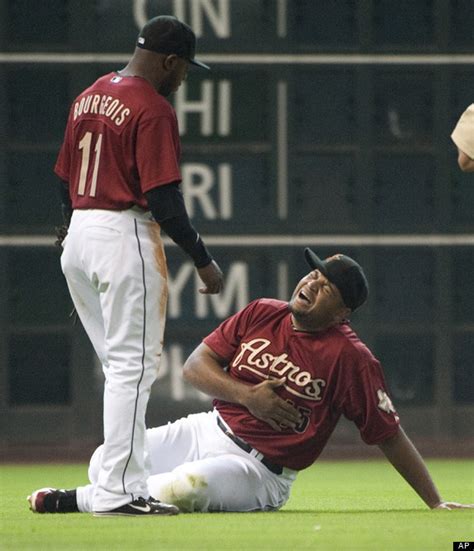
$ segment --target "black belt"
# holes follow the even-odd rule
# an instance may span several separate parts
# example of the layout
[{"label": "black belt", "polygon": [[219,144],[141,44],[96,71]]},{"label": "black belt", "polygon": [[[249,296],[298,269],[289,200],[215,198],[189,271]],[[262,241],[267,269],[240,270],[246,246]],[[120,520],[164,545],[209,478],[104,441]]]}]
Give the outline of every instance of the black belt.
[{"label": "black belt", "polygon": [[[240,448],[250,454],[255,449],[246,442],[232,433],[222,421],[218,415],[217,418],[217,423],[220,429]],[[283,472],[283,467],[282,467],[271,462],[266,458],[262,456],[259,460],[264,466],[272,472],[277,475],[281,475]]]}]

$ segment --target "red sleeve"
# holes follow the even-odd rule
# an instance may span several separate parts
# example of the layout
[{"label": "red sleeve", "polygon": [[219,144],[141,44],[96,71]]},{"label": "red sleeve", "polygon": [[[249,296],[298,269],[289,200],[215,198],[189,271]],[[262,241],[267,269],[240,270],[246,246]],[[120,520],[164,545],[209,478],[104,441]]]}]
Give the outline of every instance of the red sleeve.
[{"label": "red sleeve", "polygon": [[239,312],[228,318],[217,327],[214,331],[204,338],[203,342],[213,350],[213,351],[229,363],[231,361],[240,344],[242,338],[250,324],[255,310],[259,301],[257,300],[252,302]]},{"label": "red sleeve", "polygon": [[388,395],[380,363],[373,358],[356,369],[352,377],[352,381],[347,391],[343,405],[343,415],[355,423],[359,430],[363,441],[368,444],[377,444],[397,433],[399,426],[399,418]]},{"label": "red sleeve", "polygon": [[148,118],[139,122],[136,145],[136,158],[142,192],[144,193],[157,186],[174,182],[181,181],[181,175],[179,167],[180,147],[179,137],[176,119],[170,115],[163,115]]}]

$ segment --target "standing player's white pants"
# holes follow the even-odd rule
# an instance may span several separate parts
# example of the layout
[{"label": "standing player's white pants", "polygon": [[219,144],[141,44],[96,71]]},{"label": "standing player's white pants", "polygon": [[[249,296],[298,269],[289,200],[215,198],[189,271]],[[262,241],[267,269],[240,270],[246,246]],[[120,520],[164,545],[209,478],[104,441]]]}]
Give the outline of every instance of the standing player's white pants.
[{"label": "standing player's white pants", "polygon": [[[296,471],[285,469],[281,475],[274,474],[257,459],[238,447],[217,425],[217,411],[193,414],[172,423],[146,431],[151,461],[151,475],[148,480],[149,493],[159,500],[177,505],[182,511],[237,511],[241,512],[261,510],[265,511],[279,509],[288,499],[292,483],[296,477]],[[91,459],[89,470],[90,485],[76,489],[79,510],[86,513],[92,510],[91,502],[98,479],[101,460],[104,449],[101,445],[95,452]]]},{"label": "standing player's white pants", "polygon": [[92,210],[74,210],[61,259],[62,267],[76,310],[102,364],[105,377],[104,402],[104,446],[90,509],[96,511],[106,511],[116,508],[141,496],[149,497],[146,481],[149,470],[145,445],[145,413],[152,384],[155,380],[162,351],[167,299],[166,264],[159,227],[148,214],[135,208],[124,211]]}]

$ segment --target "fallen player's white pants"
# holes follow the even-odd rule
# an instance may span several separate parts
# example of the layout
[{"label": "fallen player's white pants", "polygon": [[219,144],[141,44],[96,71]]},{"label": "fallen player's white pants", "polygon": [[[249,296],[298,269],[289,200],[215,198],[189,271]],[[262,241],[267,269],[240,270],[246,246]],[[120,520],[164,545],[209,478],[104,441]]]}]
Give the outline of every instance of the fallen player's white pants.
[{"label": "fallen player's white pants", "polygon": [[[183,512],[232,511],[240,512],[261,510],[265,511],[278,509],[285,504],[289,497],[291,486],[296,477],[296,471],[284,468],[282,475],[276,475],[265,467],[260,461],[237,446],[217,425],[217,411],[190,415],[173,423],[146,431],[151,461],[151,475],[148,479],[148,487],[150,495],[164,502],[177,505]],[[89,470],[90,485],[78,488],[77,495],[79,510],[85,512],[91,512],[91,500],[97,480],[103,447],[101,445],[94,453],[91,459]]]}]

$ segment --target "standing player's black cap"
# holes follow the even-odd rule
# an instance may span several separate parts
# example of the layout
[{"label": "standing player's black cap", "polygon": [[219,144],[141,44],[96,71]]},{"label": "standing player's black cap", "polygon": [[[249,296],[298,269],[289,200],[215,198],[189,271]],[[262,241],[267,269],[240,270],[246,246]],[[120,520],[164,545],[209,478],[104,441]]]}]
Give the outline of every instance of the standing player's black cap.
[{"label": "standing player's black cap", "polygon": [[345,305],[353,311],[364,303],[368,296],[368,283],[362,267],[353,259],[343,254],[337,254],[322,261],[311,249],[307,248],[304,250],[306,261],[312,269],[317,269],[332,283],[337,287],[340,292]]},{"label": "standing player's black cap", "polygon": [[192,29],[186,24],[171,16],[158,16],[148,21],[142,29],[137,40],[137,47],[158,53],[169,54],[174,54],[189,61],[192,64],[210,70],[209,66],[195,59],[196,38]]}]

